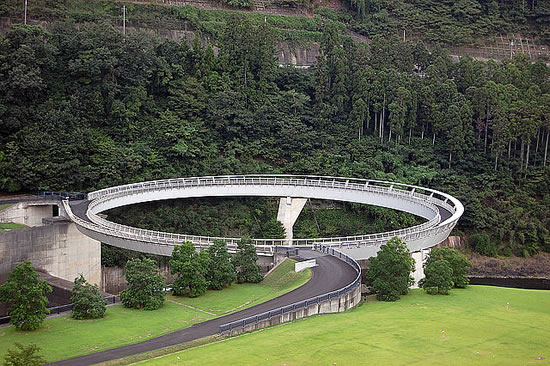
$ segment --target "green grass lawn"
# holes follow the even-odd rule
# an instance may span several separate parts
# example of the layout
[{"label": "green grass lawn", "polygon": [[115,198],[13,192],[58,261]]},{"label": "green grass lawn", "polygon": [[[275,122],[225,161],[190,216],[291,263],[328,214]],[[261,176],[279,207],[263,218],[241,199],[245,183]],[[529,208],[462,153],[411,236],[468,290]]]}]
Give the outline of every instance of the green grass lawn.
[{"label": "green grass lawn", "polygon": [[185,303],[207,311],[214,310],[221,314],[232,311],[236,308],[267,300],[298,287],[308,281],[311,276],[310,269],[296,275],[293,271],[293,261],[287,260],[260,284],[235,285],[221,291],[209,291],[202,296],[194,299],[169,296],[163,307],[156,311],[149,311],[130,309],[119,306],[108,307],[105,318],[96,320],[74,320],[69,316],[47,319],[38,330],[30,332],[16,331],[13,327],[0,329],[0,358],[4,357],[8,348],[12,348],[14,341],[24,344],[35,343],[41,348],[41,352],[49,362],[137,342],[192,325],[216,317],[201,311],[192,309],[174,301]]},{"label": "green grass lawn", "polygon": [[23,228],[25,227],[25,225],[13,223],[0,223],[0,232],[7,230],[11,230]]},{"label": "green grass lawn", "polygon": [[418,289],[394,303],[372,301],[346,313],[321,315],[277,326],[147,361],[146,365],[182,364],[193,365],[389,365],[550,365],[550,291],[510,289],[484,286],[472,286],[464,290],[454,289],[449,296],[431,296]]},{"label": "green grass lawn", "polygon": [[224,315],[228,313],[244,309],[272,299],[300,286],[308,281],[311,277],[311,270],[295,273],[294,270],[294,260],[286,260],[262,282],[258,284],[234,284],[230,288],[224,289],[221,297],[219,291],[210,291],[196,298],[168,296],[167,299],[191,306],[219,315]]},{"label": "green grass lawn", "polygon": [[0,211],[1,211],[13,205],[14,204],[0,204]]}]

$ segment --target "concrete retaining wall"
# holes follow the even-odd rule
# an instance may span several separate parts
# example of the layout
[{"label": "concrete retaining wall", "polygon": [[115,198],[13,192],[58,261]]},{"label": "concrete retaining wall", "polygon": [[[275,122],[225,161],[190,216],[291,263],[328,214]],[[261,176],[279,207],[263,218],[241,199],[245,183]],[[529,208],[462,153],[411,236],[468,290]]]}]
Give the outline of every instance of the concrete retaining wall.
[{"label": "concrete retaining wall", "polygon": [[62,218],[50,219],[50,224],[43,226],[0,232],[0,284],[6,281],[10,271],[19,263],[27,259],[31,261],[36,268],[42,270],[55,276],[72,282],[81,272],[90,283],[101,285],[101,252],[100,243],[81,234],[77,229],[75,224]]},{"label": "concrete retaining wall", "polygon": [[220,333],[225,336],[232,336],[251,331],[306,317],[319,314],[343,312],[359,304],[361,297],[360,285],[352,291],[340,297],[329,300],[303,308],[280,315],[273,316],[269,319],[264,320],[254,324],[250,324],[244,327],[239,327]]}]

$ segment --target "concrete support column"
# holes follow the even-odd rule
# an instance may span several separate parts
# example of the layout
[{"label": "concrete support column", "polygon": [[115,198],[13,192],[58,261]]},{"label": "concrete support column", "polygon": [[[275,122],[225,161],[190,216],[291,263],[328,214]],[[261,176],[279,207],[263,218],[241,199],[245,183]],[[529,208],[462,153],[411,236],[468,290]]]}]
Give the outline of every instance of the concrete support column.
[{"label": "concrete support column", "polygon": [[418,288],[418,281],[419,281],[425,277],[424,272],[424,266],[427,256],[430,252],[430,249],[424,249],[419,251],[411,253],[411,255],[415,261],[415,270],[412,275],[415,281],[414,286],[413,284],[412,288]]},{"label": "concrete support column", "polygon": [[306,203],[307,199],[303,198],[283,197],[280,201],[277,219],[279,221],[283,224],[285,231],[286,235],[285,237],[288,241],[289,245],[292,244],[293,234],[293,226]]}]

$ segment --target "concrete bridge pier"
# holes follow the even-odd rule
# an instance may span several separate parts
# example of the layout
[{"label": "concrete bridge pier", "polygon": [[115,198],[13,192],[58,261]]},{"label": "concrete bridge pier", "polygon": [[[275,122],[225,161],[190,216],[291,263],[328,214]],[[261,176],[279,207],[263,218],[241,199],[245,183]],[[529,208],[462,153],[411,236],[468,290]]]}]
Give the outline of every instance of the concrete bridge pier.
[{"label": "concrete bridge pier", "polygon": [[285,230],[285,239],[287,239],[290,246],[292,244],[293,234],[293,227],[296,221],[307,201],[307,198],[282,197],[280,201],[277,219],[279,221],[282,223]]},{"label": "concrete bridge pier", "polygon": [[412,288],[418,288],[418,282],[425,277],[424,270],[424,265],[427,259],[427,257],[430,252],[431,248],[426,249],[422,249],[418,251],[411,253],[411,255],[415,261],[415,269],[412,275],[415,281],[415,282]]}]

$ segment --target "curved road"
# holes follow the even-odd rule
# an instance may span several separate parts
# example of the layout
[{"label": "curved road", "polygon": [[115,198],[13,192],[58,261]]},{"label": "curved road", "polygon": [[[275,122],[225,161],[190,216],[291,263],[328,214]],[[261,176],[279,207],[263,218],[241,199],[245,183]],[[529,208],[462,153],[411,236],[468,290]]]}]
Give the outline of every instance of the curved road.
[{"label": "curved road", "polygon": [[307,250],[300,250],[300,256],[305,259],[316,257],[318,266],[312,269],[312,278],[304,285],[286,294],[266,302],[241,311],[193,325],[193,326],[170,333],[138,343],[98,352],[52,363],[50,365],[60,365],[73,366],[90,365],[166,347],[183,343],[211,335],[217,334],[220,325],[272,310],[336,290],[346,286],[355,280],[357,273],[351,266],[335,257]]}]

